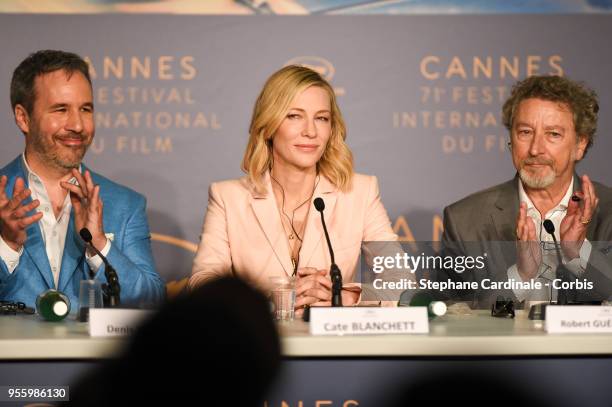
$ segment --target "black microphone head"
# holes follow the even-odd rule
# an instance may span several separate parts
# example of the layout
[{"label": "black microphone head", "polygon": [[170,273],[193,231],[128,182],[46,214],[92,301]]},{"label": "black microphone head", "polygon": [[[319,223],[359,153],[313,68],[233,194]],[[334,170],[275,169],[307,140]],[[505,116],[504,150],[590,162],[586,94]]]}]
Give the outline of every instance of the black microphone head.
[{"label": "black microphone head", "polygon": [[325,208],[325,204],[322,198],[318,197],[314,199],[314,205],[317,211],[322,212]]},{"label": "black microphone head", "polygon": [[555,230],[555,227],[553,223],[550,219],[546,219],[545,221],[544,219],[543,225],[547,233],[552,234],[554,234]]},{"label": "black microphone head", "polygon": [[92,236],[90,232],[87,228],[82,228],[79,232],[79,233],[81,237],[85,242],[90,243],[92,240]]}]

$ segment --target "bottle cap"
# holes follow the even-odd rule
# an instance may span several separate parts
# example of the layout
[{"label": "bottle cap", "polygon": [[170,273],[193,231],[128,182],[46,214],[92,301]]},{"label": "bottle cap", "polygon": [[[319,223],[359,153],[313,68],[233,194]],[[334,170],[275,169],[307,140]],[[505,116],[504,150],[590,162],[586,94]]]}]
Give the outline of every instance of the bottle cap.
[{"label": "bottle cap", "polygon": [[446,314],[447,308],[446,304],[442,301],[435,301],[431,302],[429,307],[432,313],[437,316],[441,316]]},{"label": "bottle cap", "polygon": [[53,311],[56,315],[60,316],[64,316],[68,311],[68,307],[66,303],[63,301],[57,301],[53,306]]}]

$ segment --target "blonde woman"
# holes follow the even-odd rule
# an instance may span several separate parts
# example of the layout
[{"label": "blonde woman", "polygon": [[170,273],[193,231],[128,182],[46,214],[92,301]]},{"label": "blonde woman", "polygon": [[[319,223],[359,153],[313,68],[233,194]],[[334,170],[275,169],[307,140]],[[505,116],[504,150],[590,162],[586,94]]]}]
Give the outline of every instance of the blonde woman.
[{"label": "blonde woman", "polygon": [[302,66],[287,66],[276,72],[268,79],[255,104],[250,127],[250,136],[242,164],[246,177],[214,183],[210,186],[208,206],[200,242],[189,283],[192,288],[217,276],[233,274],[246,279],[265,289],[270,277],[296,275],[296,308],[298,316],[302,307],[329,305],[331,300],[330,259],[320,218],[312,202],[319,196],[325,203],[325,217],[335,254],[335,259],[343,275],[342,301],[345,306],[358,303],[360,295],[359,285],[353,283],[362,241],[394,241],[398,238],[393,232],[386,212],[381,202],[376,177],[353,173],[352,154],[345,142],[346,128],[331,85],[315,71]]}]

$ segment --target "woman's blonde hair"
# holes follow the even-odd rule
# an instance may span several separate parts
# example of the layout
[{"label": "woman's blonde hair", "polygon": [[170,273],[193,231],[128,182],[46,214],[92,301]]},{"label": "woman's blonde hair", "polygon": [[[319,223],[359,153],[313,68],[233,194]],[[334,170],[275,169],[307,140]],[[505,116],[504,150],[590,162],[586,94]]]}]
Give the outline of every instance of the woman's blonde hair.
[{"label": "woman's blonde hair", "polygon": [[306,67],[294,65],[289,65],[274,73],[267,81],[258,97],[254,107],[249,131],[250,135],[242,163],[242,170],[246,173],[258,192],[267,193],[261,177],[266,171],[271,170],[273,157],[272,152],[272,139],[285,117],[295,97],[311,86],[317,86],[327,91],[330,99],[331,112],[331,134],[324,152],[317,165],[318,173],[326,177],[339,189],[345,191],[349,189],[353,172],[353,161],[352,154],[345,142],[346,134],[346,127],[336,100],[335,94],[330,84],[315,71]]}]

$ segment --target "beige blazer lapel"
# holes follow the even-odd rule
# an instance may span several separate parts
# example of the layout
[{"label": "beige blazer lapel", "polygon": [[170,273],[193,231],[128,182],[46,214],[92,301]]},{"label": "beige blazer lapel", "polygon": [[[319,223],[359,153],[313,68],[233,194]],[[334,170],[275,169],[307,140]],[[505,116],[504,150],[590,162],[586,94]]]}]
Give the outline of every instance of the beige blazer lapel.
[{"label": "beige blazer lapel", "polygon": [[282,225],[277,205],[272,190],[269,173],[265,173],[263,180],[267,193],[263,194],[257,193],[251,185],[251,206],[258,223],[266,238],[279,263],[287,275],[292,275],[293,270],[289,248],[286,235]]},{"label": "beige blazer lapel", "polygon": [[[326,245],[320,213],[315,209],[313,201],[318,197],[322,198],[325,203],[324,216],[332,244],[334,248],[340,243],[333,240],[333,221],[334,213],[338,192],[336,187],[325,177],[321,175],[319,181],[315,189],[312,201],[311,200],[306,228],[304,234],[304,239],[300,253],[299,267],[308,267],[317,250],[322,250],[321,245]],[[328,249],[324,247],[324,253],[331,266],[331,259],[328,253]]]}]

